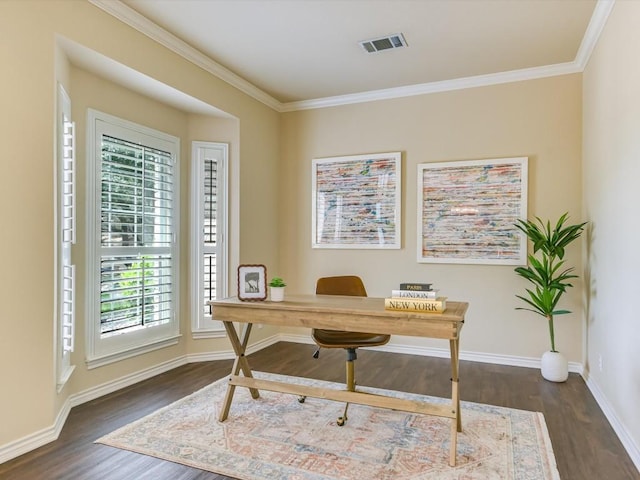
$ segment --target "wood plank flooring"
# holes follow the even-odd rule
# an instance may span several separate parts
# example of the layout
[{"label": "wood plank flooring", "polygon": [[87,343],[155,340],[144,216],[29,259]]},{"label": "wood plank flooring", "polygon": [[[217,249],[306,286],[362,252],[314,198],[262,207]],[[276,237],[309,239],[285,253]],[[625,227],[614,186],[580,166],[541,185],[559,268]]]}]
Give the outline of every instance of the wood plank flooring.
[{"label": "wood plank flooring", "polygon": [[[0,480],[230,480],[227,477],[94,443],[95,439],[191,393],[229,373],[233,362],[227,360],[189,364],[72,409],[59,439],[34,451],[0,465]],[[543,381],[538,370],[461,361],[460,369],[461,400],[544,412],[562,480],[639,480],[640,475],[580,376],[572,373],[567,383],[557,384]],[[356,380],[363,385],[448,397],[450,393],[450,366],[448,360],[359,349],[356,365]],[[342,382],[345,374],[343,351],[323,349],[319,360],[312,359],[313,346],[281,342],[249,356],[250,365],[255,370]]]}]

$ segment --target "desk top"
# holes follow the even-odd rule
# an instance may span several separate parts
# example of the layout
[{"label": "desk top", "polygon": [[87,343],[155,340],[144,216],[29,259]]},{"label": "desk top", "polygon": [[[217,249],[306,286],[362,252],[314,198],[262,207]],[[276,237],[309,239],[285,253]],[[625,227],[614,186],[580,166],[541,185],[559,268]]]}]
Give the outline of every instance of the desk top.
[{"label": "desk top", "polygon": [[241,301],[235,297],[209,302],[213,307],[213,318],[217,320],[285,326],[299,326],[313,328],[321,328],[350,331],[364,331],[372,333],[417,336],[452,339],[458,338],[468,306],[466,302],[447,301],[447,307],[444,313],[424,313],[384,310],[384,298],[324,295],[288,295],[283,302],[259,301],[260,302]]}]

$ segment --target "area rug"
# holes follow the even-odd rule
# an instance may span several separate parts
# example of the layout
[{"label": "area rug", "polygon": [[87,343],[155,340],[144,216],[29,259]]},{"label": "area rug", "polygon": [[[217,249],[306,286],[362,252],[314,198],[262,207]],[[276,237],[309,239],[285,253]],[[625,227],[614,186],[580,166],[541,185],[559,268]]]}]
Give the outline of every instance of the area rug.
[{"label": "area rug", "polygon": [[[246,388],[237,387],[228,419],[220,424],[217,419],[228,382],[222,379],[168,406],[95,441],[99,443],[152,456],[243,480],[463,480],[560,480],[543,415],[540,413],[465,402],[461,404],[463,432],[458,434],[456,467],[449,467],[450,420],[434,417],[350,404],[348,422],[340,428],[335,419],[342,414],[343,404],[309,397],[305,403],[299,403],[295,396],[263,391],[259,399],[253,400]],[[340,385],[315,380],[254,372],[254,377],[342,389]],[[444,404],[450,400],[362,387],[367,391]]]}]

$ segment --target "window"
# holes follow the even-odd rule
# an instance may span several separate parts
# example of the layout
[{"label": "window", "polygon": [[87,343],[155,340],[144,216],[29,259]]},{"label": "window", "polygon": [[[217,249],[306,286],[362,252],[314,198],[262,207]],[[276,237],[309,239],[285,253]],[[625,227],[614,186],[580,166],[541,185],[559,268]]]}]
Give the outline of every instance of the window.
[{"label": "window", "polygon": [[72,246],[76,240],[75,229],[76,225],[75,218],[75,125],[71,118],[71,104],[69,96],[60,83],[58,89],[56,135],[57,148],[56,161],[56,187],[55,191],[56,219],[56,315],[56,352],[57,388],[59,392],[69,379],[75,367],[71,365],[71,354],[74,348],[75,310],[75,266],[72,260]]},{"label": "window", "polygon": [[213,319],[208,301],[217,298],[224,298],[227,294],[227,243],[226,239],[227,223],[227,182],[228,144],[202,142],[192,142],[191,187],[192,241],[191,252],[192,278],[192,331],[194,338],[215,337],[225,335],[222,323]]},{"label": "window", "polygon": [[178,248],[177,244],[179,183],[178,166],[179,142],[178,138],[90,109],[88,127],[89,148],[88,163],[88,197],[88,269],[88,363],[90,368],[176,343],[179,334],[178,313]]}]

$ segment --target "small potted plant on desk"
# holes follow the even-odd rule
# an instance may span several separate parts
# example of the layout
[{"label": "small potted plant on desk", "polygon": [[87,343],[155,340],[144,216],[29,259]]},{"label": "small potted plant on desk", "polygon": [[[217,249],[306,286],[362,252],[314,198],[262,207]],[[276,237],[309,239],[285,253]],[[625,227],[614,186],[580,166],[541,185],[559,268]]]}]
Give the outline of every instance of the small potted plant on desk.
[{"label": "small potted plant on desk", "polygon": [[286,285],[281,277],[273,277],[269,283],[270,291],[270,300],[274,302],[280,302],[284,300],[284,293]]},{"label": "small potted plant on desk", "polygon": [[515,226],[524,233],[533,245],[533,254],[528,255],[528,265],[524,267],[516,267],[515,272],[533,284],[536,289],[526,289],[528,296],[515,295],[529,306],[516,308],[520,310],[528,310],[546,318],[548,325],[550,337],[551,350],[544,353],[541,359],[541,372],[543,377],[549,381],[560,382],[566,381],[568,377],[568,364],[566,358],[555,349],[554,316],[571,312],[557,308],[557,304],[568,287],[573,285],[567,281],[578,276],[573,274],[573,267],[563,269],[564,262],[565,248],[580,236],[586,223],[564,226],[568,214],[566,213],[560,217],[553,230],[549,221],[545,224],[540,218],[536,217],[536,222],[529,220],[518,220]]}]

